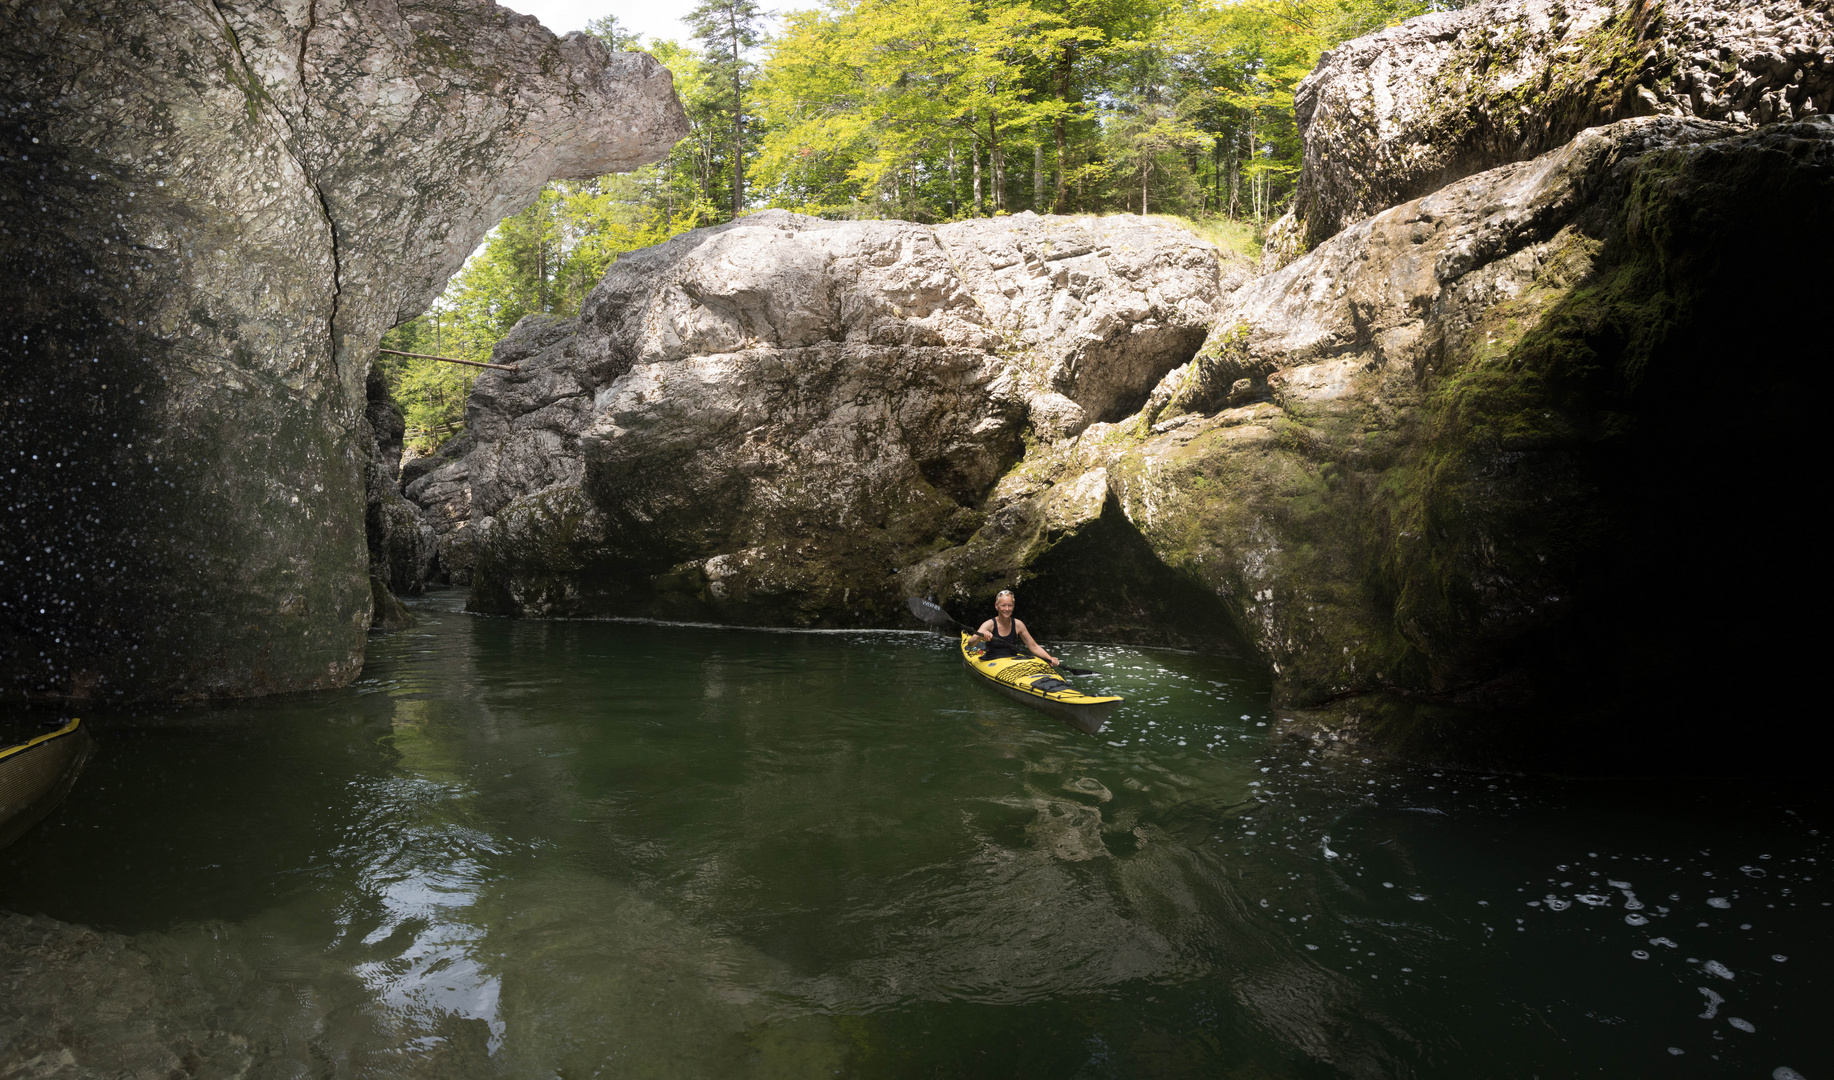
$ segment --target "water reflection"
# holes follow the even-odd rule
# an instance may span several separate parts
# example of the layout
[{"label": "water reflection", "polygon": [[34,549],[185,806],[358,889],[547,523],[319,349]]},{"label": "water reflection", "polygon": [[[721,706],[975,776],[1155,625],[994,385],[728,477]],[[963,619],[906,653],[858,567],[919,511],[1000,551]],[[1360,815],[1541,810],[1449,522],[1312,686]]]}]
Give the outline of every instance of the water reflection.
[{"label": "water reflection", "polygon": [[187,1032],[194,1053],[351,1076],[695,1075],[1430,1076],[1829,1071],[1802,1013],[1825,949],[1820,805],[1761,789],[1565,782],[1399,769],[1286,736],[1254,672],[1201,656],[1114,648],[1076,649],[1127,702],[1101,738],[1083,737],[967,682],[947,640],[892,634],[785,635],[632,625],[523,623],[468,617],[441,598],[422,603],[419,629],[377,640],[373,662],[352,691],[166,716],[101,718],[101,752],[74,801],[0,858],[0,906],[112,931],[162,984],[163,1030]]}]

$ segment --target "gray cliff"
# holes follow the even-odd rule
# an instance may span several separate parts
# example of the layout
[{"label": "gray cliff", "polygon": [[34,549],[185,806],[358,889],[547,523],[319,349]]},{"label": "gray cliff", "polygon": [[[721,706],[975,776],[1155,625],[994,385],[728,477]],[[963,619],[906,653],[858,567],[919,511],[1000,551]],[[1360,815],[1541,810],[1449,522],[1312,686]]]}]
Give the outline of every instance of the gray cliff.
[{"label": "gray cliff", "polygon": [[1330,50],[1295,93],[1296,115],[1307,149],[1292,212],[1276,227],[1269,257],[1278,265],[1361,219],[1477,172],[1537,156],[1568,142],[1583,128],[1639,116],[1695,117],[1753,126],[1800,119],[1834,109],[1834,14],[1816,0],[1776,0],[1738,5],[1717,0],[1490,0],[1461,9],[1427,15]]},{"label": "gray cliff", "polygon": [[828,222],[772,210],[623,257],[586,301],[579,320],[526,319],[496,352],[520,371],[486,373],[473,390],[466,435],[449,462],[411,482],[407,491],[442,532],[442,562],[461,573],[473,562],[473,608],[522,615],[662,615],[804,625],[878,625],[902,610],[893,571],[976,530],[983,496],[1023,451],[1025,438],[1055,440],[1135,410],[1158,378],[1196,353],[1223,290],[1246,279],[1247,268],[1178,229],[1135,218],[1061,219],[1030,215],[933,227],[901,222]]},{"label": "gray cliff", "polygon": [[0,403],[0,444],[10,521],[0,541],[0,692],[11,698],[195,698],[341,686],[359,670],[372,611],[364,473],[373,448],[364,382],[380,333],[424,308],[492,225],[528,202],[546,180],[631,168],[661,156],[686,130],[668,73],[647,55],[614,54],[583,34],[557,39],[536,21],[480,0],[448,0],[409,7],[355,0],[289,6],[241,1],[0,3],[5,123],[0,199],[8,392]]},{"label": "gray cliff", "polygon": [[[1568,35],[1636,33],[1644,115],[1559,129],[1371,195],[1306,256],[1257,279],[1180,230],[1130,219],[1013,218],[931,228],[763,215],[626,257],[574,322],[530,320],[502,348],[523,370],[480,380],[466,442],[408,489],[440,530],[442,558],[475,560],[474,608],[519,616],[654,615],[793,625],[895,624],[900,596],[933,595],[963,620],[982,614],[995,588],[1018,585],[1028,617],[1052,635],[1234,649],[1269,664],[1278,705],[1386,746],[1575,767],[1632,767],[1650,723],[1682,758],[1724,760],[1711,735],[1754,692],[1799,703],[1813,666],[1803,640],[1774,633],[1810,564],[1805,512],[1823,353],[1818,253],[1834,248],[1834,123],[1822,115],[1821,66],[1787,50],[1823,32],[1824,12],[1679,6],[1634,25],[1618,9],[1564,9]],[[1315,90],[1354,56],[1368,71],[1441,70],[1463,14],[1451,12],[1344,46],[1322,65]],[[1722,37],[1737,61],[1711,97],[1680,105],[1701,26]],[[1312,128],[1307,152],[1325,168],[1365,168],[1385,147]],[[1435,81],[1418,79],[1391,116],[1432,115]],[[1795,59],[1789,71],[1737,59],[1739,48]]]},{"label": "gray cliff", "polygon": [[1325,708],[1324,720],[1430,754],[1464,741],[1523,755],[1564,746],[1547,761],[1582,768],[1573,747],[1623,746],[1658,716],[1665,747],[1711,732],[1752,693],[1789,701],[1808,691],[1808,644],[1773,632],[1796,603],[1813,536],[1802,499],[1811,471],[1823,286],[1804,259],[1834,242],[1834,123],[1825,118],[1744,132],[1730,123],[1648,117],[1598,128],[1537,159],[1480,173],[1347,228],[1300,260],[1229,295],[1203,351],[1159,385],[1140,414],[1030,455],[986,500],[987,524],[971,539],[904,572],[909,591],[936,593],[963,614],[978,608],[997,582],[1019,581],[1040,624],[1073,619],[1117,560],[1143,548],[1193,590],[1221,602],[1251,651],[1274,669],[1277,705]]}]

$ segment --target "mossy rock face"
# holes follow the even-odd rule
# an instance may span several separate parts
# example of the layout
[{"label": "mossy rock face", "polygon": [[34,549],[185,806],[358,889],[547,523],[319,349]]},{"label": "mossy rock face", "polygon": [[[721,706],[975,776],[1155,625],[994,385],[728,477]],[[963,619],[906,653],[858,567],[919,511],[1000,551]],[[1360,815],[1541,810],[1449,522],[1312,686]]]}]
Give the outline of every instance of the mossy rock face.
[{"label": "mossy rock face", "polygon": [[[1803,492],[1810,489],[1810,405],[1822,399],[1819,281],[1797,257],[1834,243],[1834,123],[1784,126],[1742,136],[1696,121],[1644,119],[1600,128],[1545,158],[1470,178],[1360,224],[1230,298],[1209,346],[1155,390],[1140,416],[1090,429],[1078,445],[1035,451],[1001,483],[982,534],[906,573],[912,582],[970,592],[1036,573],[1066,540],[1044,525],[1053,494],[1100,468],[1115,510],[1167,572],[1196,583],[1226,609],[1237,633],[1275,672],[1275,702],[1411,754],[1559,768],[1634,767],[1651,720],[1660,717],[1667,764],[1703,760],[1710,735],[1756,686],[1798,704],[1808,695],[1808,646],[1788,635],[1811,562]],[[1764,424],[1726,424],[1759,410]],[[1788,708],[1772,729],[1791,730]]]},{"label": "mossy rock face", "polygon": [[1429,14],[1334,47],[1295,91],[1296,117],[1307,147],[1292,210],[1270,239],[1269,258],[1280,264],[1358,221],[1462,178],[1555,150],[1588,128],[1640,116],[1692,117],[1750,125],[1805,119],[1834,109],[1834,67],[1827,58],[1834,43],[1834,15],[1813,0],[1760,5],[1729,4],[1716,0],[1487,0],[1455,10]]},{"label": "mossy rock face", "polygon": [[372,575],[370,581],[373,610],[370,625],[371,631],[394,631],[412,627],[416,622],[415,617],[401,602],[383,579]]},{"label": "mossy rock face", "polygon": [[1196,648],[1238,654],[1244,651],[1225,607],[1192,578],[1161,560],[1125,513],[1112,490],[1107,469],[1097,467],[995,511],[967,543],[941,552],[899,574],[900,592],[934,598],[962,623],[974,627],[992,615],[992,599],[1000,589],[1014,589],[1019,599],[1020,615],[1042,640],[1092,640]]}]

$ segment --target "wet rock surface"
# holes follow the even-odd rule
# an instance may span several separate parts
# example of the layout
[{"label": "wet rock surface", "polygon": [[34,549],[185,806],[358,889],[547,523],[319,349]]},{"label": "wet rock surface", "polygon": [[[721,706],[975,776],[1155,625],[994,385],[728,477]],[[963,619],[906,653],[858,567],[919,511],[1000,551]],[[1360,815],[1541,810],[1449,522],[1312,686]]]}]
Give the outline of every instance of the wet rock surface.
[{"label": "wet rock surface", "polygon": [[[398,596],[420,595],[432,577],[437,553],[437,535],[416,507],[403,496],[399,477],[406,421],[390,397],[380,369],[372,367],[367,384],[368,399],[364,419],[370,433],[369,454],[365,464],[365,524],[373,594],[376,582],[391,595],[391,605],[399,608]],[[372,616],[372,628],[388,620]]]},{"label": "wet rock surface", "polygon": [[440,531],[442,564],[475,559],[473,607],[523,615],[661,615],[803,625],[882,623],[903,608],[892,572],[980,526],[979,501],[1021,452],[1024,431],[1047,443],[1130,407],[1199,346],[1222,290],[1248,278],[1248,268],[1180,229],[1137,218],[1013,218],[930,227],[901,222],[831,222],[771,210],[622,257],[572,320],[526,319],[495,353],[521,370],[485,373],[472,391],[465,447],[407,489]]},{"label": "wet rock surface", "polygon": [[1361,219],[1472,174],[1553,150],[1589,126],[1637,116],[1695,117],[1752,126],[1798,120],[1834,109],[1834,18],[1824,4],[1803,0],[1737,4],[1695,0],[1650,4],[1634,0],[1492,0],[1461,9],[1427,15],[1330,50],[1296,92],[1297,115],[1307,149],[1293,211],[1275,234],[1269,255],[1280,263]]},{"label": "wet rock surface", "polygon": [[488,1060],[489,1029],[481,1021],[447,1014],[428,1024],[397,1015],[373,1002],[361,980],[335,959],[304,963],[275,945],[271,927],[265,934],[218,922],[168,933],[118,934],[43,917],[0,913],[0,1075],[10,1080],[99,1080],[122,1077],[196,1077],[203,1080],[302,1075],[362,1075],[377,1057],[419,1042],[426,1051],[393,1057],[389,1072],[412,1077],[479,1076],[477,1061]]},{"label": "wet rock surface", "polygon": [[364,376],[381,331],[422,309],[491,225],[528,202],[547,179],[631,168],[661,156],[686,129],[667,71],[646,55],[612,54],[583,34],[557,39],[536,21],[487,3],[456,0],[404,9],[364,3],[164,5],[137,3],[23,4],[0,5],[5,160],[0,166],[0,301],[12,315],[3,350],[16,381],[0,406],[0,452],[9,460],[5,499],[20,522],[0,539],[0,695],[84,700],[231,696],[342,685],[360,668],[371,611],[365,472],[371,451]]},{"label": "wet rock surface", "polygon": [[[987,525],[969,542],[905,571],[908,588],[936,593],[965,614],[999,581],[1019,580],[1028,604],[1072,606],[1052,589],[1045,560],[1101,568],[1115,546],[1081,541],[1081,531],[1119,511],[1165,567],[1227,604],[1232,622],[1276,672],[1276,702],[1348,709],[1379,742],[1440,754],[1484,728],[1495,734],[1538,724],[1556,747],[1583,725],[1596,751],[1598,717],[1663,714],[1670,750],[1712,729],[1714,708],[1736,708],[1750,670],[1774,671],[1773,692],[1806,693],[1807,646],[1788,644],[1780,667],[1765,647],[1727,642],[1727,629],[1772,624],[1789,602],[1791,568],[1806,565],[1809,527],[1793,491],[1804,483],[1816,337],[1816,286],[1805,276],[1752,274],[1834,241],[1834,123],[1825,119],[1743,133],[1735,124],[1651,117],[1589,130],[1558,151],[1468,178],[1346,229],[1299,261],[1230,295],[1200,356],[1165,378],[1139,415],[1030,456],[993,491]],[[1776,411],[1763,447],[1701,437],[1700,417],[1729,364],[1741,371],[1742,393]],[[1690,659],[1710,639],[1725,666],[1706,673]],[[1704,568],[1737,568],[1742,584],[1722,588]]]}]

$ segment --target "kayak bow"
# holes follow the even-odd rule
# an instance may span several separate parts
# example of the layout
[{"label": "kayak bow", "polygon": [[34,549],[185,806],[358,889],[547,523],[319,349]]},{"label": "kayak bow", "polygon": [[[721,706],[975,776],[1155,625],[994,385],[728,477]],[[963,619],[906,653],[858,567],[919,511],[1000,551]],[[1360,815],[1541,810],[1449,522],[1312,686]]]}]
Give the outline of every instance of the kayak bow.
[{"label": "kayak bow", "polygon": [[88,757],[91,741],[76,719],[72,719],[61,728],[18,744],[0,746],[0,847],[4,847],[56,807],[70,788]]},{"label": "kayak bow", "polygon": [[1108,715],[1123,698],[1116,696],[1095,697],[1084,694],[1062,681],[1048,662],[1032,657],[1010,657],[988,660],[982,659],[983,649],[974,634],[962,633],[960,643],[962,657],[969,670],[995,689],[1016,701],[1049,714],[1088,734],[1099,734]]}]

